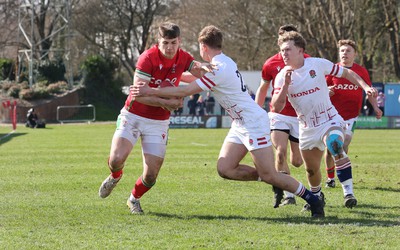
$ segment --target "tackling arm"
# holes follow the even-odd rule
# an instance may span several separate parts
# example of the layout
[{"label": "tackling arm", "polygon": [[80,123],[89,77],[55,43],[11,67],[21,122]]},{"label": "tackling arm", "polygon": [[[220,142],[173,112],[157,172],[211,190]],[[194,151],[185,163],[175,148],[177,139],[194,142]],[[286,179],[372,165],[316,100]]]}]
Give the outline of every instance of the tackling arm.
[{"label": "tackling arm", "polygon": [[[154,97],[137,96],[133,98],[135,99],[135,101],[151,106],[161,107],[168,110],[174,110],[182,106],[183,104],[183,100],[181,99],[171,99],[169,100],[154,96]],[[135,76],[133,85],[140,83],[148,85],[149,81],[144,79],[138,78],[140,77]]]},{"label": "tackling arm", "polygon": [[196,77],[189,72],[184,72],[181,77],[181,81],[188,83],[190,83],[196,80],[198,78]]},{"label": "tackling arm", "polygon": [[196,82],[191,82],[189,85],[177,87],[154,88],[150,88],[147,84],[140,82],[138,82],[138,83],[132,86],[131,86],[130,90],[132,95],[136,97],[149,96],[155,96],[168,98],[177,97],[183,97],[188,96],[202,92],[202,89],[198,86]]}]

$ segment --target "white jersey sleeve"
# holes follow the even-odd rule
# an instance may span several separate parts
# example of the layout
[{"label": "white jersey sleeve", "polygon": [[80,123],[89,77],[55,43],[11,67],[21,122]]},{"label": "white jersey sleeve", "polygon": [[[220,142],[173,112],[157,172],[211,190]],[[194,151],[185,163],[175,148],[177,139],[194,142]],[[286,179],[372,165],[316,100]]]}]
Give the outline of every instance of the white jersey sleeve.
[{"label": "white jersey sleeve", "polygon": [[246,86],[236,64],[232,59],[221,53],[213,58],[211,63],[215,64],[217,68],[214,74],[206,73],[202,78],[195,80],[199,87],[206,91],[213,91],[215,98],[218,102],[226,111],[236,124],[242,126],[246,124],[251,124],[251,121],[257,120],[261,116],[267,116],[266,112],[256,104],[249,94]]}]

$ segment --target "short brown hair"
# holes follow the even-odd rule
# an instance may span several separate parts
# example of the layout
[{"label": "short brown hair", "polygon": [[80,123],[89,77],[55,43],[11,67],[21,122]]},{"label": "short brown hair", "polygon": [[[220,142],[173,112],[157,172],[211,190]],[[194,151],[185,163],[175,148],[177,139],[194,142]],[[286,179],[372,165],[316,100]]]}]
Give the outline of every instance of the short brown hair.
[{"label": "short brown hair", "polygon": [[281,35],[285,33],[285,32],[294,31],[298,32],[298,30],[296,26],[292,24],[288,24],[281,26],[278,31],[278,35]]},{"label": "short brown hair", "polygon": [[205,27],[200,31],[198,38],[198,43],[203,43],[208,46],[215,49],[222,49],[223,36],[221,30],[216,27],[217,26],[210,25]]},{"label": "short brown hair", "polygon": [[293,41],[295,46],[303,49],[304,51],[306,47],[306,41],[302,36],[301,34],[295,31],[288,31],[290,32],[286,32],[279,37],[278,40],[278,46],[281,46],[284,42]]},{"label": "short brown hair", "polygon": [[159,35],[161,38],[172,39],[176,38],[180,36],[180,30],[179,26],[173,23],[169,22],[163,22],[159,27]]},{"label": "short brown hair", "polygon": [[337,44],[338,48],[339,48],[344,45],[348,45],[352,47],[353,47],[354,50],[357,51],[357,47],[355,41],[348,39],[344,39],[346,40],[339,40]]}]

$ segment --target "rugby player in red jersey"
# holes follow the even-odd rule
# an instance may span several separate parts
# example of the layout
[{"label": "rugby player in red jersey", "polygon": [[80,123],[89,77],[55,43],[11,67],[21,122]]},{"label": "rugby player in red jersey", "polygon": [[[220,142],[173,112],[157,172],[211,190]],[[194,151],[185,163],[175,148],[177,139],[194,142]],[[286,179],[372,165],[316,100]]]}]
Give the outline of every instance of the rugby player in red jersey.
[{"label": "rugby player in red jersey", "polygon": [[[117,126],[112,141],[108,164],[111,173],[102,183],[99,190],[100,198],[106,198],[121,179],[125,162],[137,141],[140,137],[141,141],[143,162],[143,173],[137,180],[127,201],[131,214],[143,214],[140,203],[140,199],[155,183],[165,157],[168,134],[170,111],[182,107],[182,99],[174,98],[169,99],[156,97],[133,97],[130,93],[117,119]],[[136,67],[134,78],[134,82],[140,81],[148,83],[151,87],[156,88],[178,86],[183,73],[188,71],[193,75],[200,78],[207,72],[212,72],[213,68],[210,64],[203,64],[194,60],[192,56],[180,48],[180,28],[174,23],[167,22],[160,25],[158,43],[140,55]]]},{"label": "rugby player in red jersey", "polygon": [[[363,90],[358,86],[353,84],[345,78],[339,78],[331,76],[326,77],[327,82],[330,87],[331,102],[335,107],[340,115],[342,116],[346,123],[345,138],[343,147],[346,153],[348,153],[348,149],[351,142],[357,119],[361,109],[363,101]],[[372,86],[368,72],[365,68],[354,62],[357,54],[356,43],[351,40],[339,40],[338,43],[340,61],[336,64],[350,69],[360,76],[369,86]],[[329,151],[326,151],[325,159],[327,175],[326,187],[335,187],[335,168],[333,159]],[[378,120],[382,117],[382,112],[379,108],[375,97],[367,95],[368,100],[372,105]]]}]

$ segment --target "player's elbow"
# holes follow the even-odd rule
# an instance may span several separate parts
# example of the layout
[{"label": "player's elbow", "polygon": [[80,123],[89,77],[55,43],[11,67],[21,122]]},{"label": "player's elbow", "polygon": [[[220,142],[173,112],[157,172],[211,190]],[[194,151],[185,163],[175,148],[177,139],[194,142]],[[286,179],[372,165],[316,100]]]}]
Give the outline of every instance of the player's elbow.
[{"label": "player's elbow", "polygon": [[283,109],[285,104],[281,102],[277,101],[273,101],[272,103],[271,101],[271,111],[273,112],[280,113]]}]

